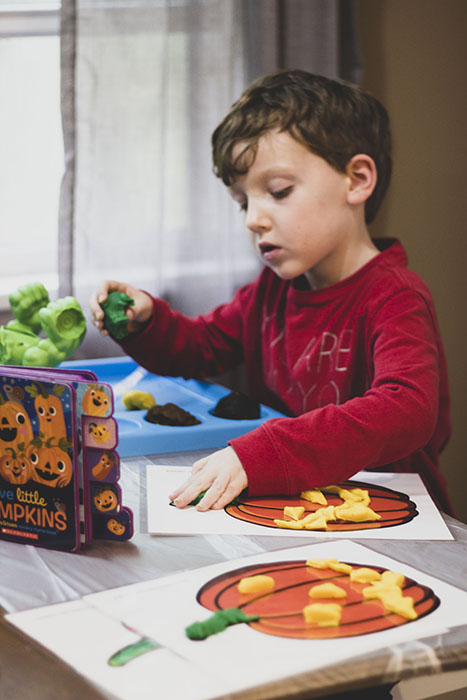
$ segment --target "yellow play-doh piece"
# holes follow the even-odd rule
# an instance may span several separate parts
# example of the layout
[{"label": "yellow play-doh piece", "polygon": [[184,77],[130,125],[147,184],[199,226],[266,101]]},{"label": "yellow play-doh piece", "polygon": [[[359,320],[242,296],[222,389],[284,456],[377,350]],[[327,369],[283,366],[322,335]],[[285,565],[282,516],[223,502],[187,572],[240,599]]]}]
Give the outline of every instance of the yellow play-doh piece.
[{"label": "yellow play-doh piece", "polygon": [[237,586],[239,592],[243,594],[255,593],[268,591],[274,589],[275,583],[274,579],[270,576],[264,575],[253,575],[255,576],[245,577],[240,580]]},{"label": "yellow play-doh piece", "polygon": [[335,507],[331,505],[328,506],[324,508],[320,508],[315,511],[315,514],[323,517],[327,520],[336,521]]},{"label": "yellow play-doh piece", "polygon": [[307,594],[312,598],[344,598],[347,594],[345,590],[331,582],[325,582],[325,583],[316,585],[311,588]]},{"label": "yellow play-doh piece", "polygon": [[335,507],[335,513],[338,519],[346,521],[357,522],[372,521],[381,519],[381,515],[375,512],[369,507],[357,502],[358,503],[344,503],[343,505]]},{"label": "yellow play-doh piece", "polygon": [[401,573],[388,570],[382,573],[381,578],[382,582],[388,584],[392,584],[401,588],[404,585],[405,579],[404,575]]},{"label": "yellow play-doh piece", "polygon": [[151,393],[134,390],[128,390],[123,393],[122,398],[123,405],[129,410],[149,409],[155,405],[155,400]]},{"label": "yellow play-doh piece", "polygon": [[[334,506],[327,506],[329,507],[319,509],[309,514],[300,520],[304,529],[322,529],[327,529],[327,520],[336,520],[334,513]],[[323,521],[324,523],[324,528],[323,527]]]},{"label": "yellow play-doh piece", "polygon": [[292,520],[288,520],[274,519],[274,523],[277,527],[282,528],[288,529],[299,530],[303,529],[302,520],[298,521]]},{"label": "yellow play-doh piece", "polygon": [[373,599],[382,598],[386,595],[392,593],[401,594],[401,589],[397,586],[393,584],[387,583],[380,581],[375,581],[369,586],[363,589],[362,590],[362,594],[365,599]]},{"label": "yellow play-doh piece", "polygon": [[324,487],[320,487],[320,490],[325,493],[338,494],[342,489],[342,487],[335,485],[329,485]]},{"label": "yellow play-doh piece", "polygon": [[325,569],[330,568],[330,564],[337,564],[340,562],[336,559],[333,558],[329,559],[311,559],[306,561],[306,566],[308,566],[319,569]]},{"label": "yellow play-doh piece", "polygon": [[357,488],[352,489],[341,489],[339,492],[339,496],[347,503],[357,503],[355,502],[363,503],[363,505],[368,506],[370,501],[368,490]]},{"label": "yellow play-doh piece", "polygon": [[299,507],[287,506],[284,509],[284,516],[288,516],[294,520],[299,520],[303,514],[305,510],[305,508],[300,506]]},{"label": "yellow play-doh piece", "polygon": [[381,578],[381,574],[377,571],[371,568],[361,567],[362,568],[354,569],[349,574],[351,582],[366,583],[370,583],[374,581],[379,581]]},{"label": "yellow play-doh piece", "polygon": [[306,623],[315,623],[320,627],[337,627],[340,623],[342,612],[342,606],[336,603],[313,603],[304,607],[303,612]]},{"label": "yellow play-doh piece", "polygon": [[352,566],[351,565],[340,562],[335,562],[337,563],[330,563],[328,568],[335,571],[339,573],[349,574],[352,570]]},{"label": "yellow play-doh piece", "polygon": [[304,527],[304,525],[312,522],[322,517],[323,516],[317,512],[319,511],[315,511],[310,513],[300,520]]},{"label": "yellow play-doh piece", "polygon": [[301,521],[299,522],[303,523],[302,528],[308,530],[316,530],[327,529],[327,520],[323,517],[318,517],[314,519],[307,522]]},{"label": "yellow play-doh piece", "polygon": [[306,490],[301,492],[300,497],[304,499],[313,503],[316,503],[327,506],[327,500],[321,490]]},{"label": "yellow play-doh piece", "polygon": [[349,574],[352,570],[352,566],[339,561],[336,559],[316,559],[312,560],[308,560],[305,565],[321,569],[330,569],[335,571],[339,573]]},{"label": "yellow play-doh piece", "polygon": [[413,605],[413,598],[401,595],[400,588],[396,591],[392,591],[380,597],[381,601],[386,609],[390,612],[395,613],[410,620],[415,620],[418,616]]}]

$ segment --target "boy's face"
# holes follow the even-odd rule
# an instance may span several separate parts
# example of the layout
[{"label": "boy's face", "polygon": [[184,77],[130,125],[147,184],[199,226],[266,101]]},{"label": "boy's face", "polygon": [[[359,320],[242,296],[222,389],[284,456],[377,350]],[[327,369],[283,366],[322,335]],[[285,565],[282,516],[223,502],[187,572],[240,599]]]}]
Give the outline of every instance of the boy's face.
[{"label": "boy's face", "polygon": [[[347,199],[349,180],[346,174],[338,172],[323,159],[311,152],[285,132],[271,131],[260,138],[255,160],[246,174],[238,177],[229,189],[232,196],[245,212],[245,221],[254,246],[263,262],[283,279],[292,279],[302,275],[306,276],[312,288],[328,286],[349,275],[348,260],[353,257],[355,218]],[[238,143],[234,150],[234,156],[243,150],[244,144]]]}]

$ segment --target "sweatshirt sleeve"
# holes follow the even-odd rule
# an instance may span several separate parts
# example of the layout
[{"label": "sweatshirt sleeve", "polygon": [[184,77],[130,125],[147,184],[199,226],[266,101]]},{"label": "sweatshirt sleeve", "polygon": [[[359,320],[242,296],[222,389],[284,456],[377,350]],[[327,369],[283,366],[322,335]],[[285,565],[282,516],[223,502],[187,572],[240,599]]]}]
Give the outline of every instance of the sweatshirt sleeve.
[{"label": "sweatshirt sleeve", "polygon": [[361,469],[386,465],[402,459],[428,443],[435,429],[438,411],[439,375],[439,350],[432,311],[423,296],[413,290],[402,290],[385,301],[367,321],[366,354],[367,367],[362,369],[372,378],[367,392],[340,405],[329,404],[292,418],[287,417],[270,420],[255,430],[230,442],[248,475],[248,490],[251,495],[288,493],[293,494],[311,486],[321,486],[348,478]]},{"label": "sweatshirt sleeve", "polygon": [[168,376],[181,376],[185,378],[202,378],[220,374],[241,363],[243,357],[242,338],[242,310],[249,295],[249,286],[240,289],[231,302],[217,307],[207,314],[192,318],[175,311],[163,300],[154,298],[152,316],[148,324],[141,332],[133,334],[120,343],[123,350],[139,364],[153,373]]}]

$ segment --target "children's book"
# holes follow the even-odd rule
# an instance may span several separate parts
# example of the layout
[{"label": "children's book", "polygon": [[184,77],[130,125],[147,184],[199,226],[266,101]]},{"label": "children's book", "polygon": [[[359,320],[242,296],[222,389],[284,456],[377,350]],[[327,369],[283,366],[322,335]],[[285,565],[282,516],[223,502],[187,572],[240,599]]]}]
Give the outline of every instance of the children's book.
[{"label": "children's book", "polygon": [[118,426],[113,416],[114,404],[112,386],[99,382],[93,371],[7,366],[0,366],[0,539],[74,552],[95,538],[126,540],[133,535],[133,515],[130,509],[122,505],[122,494],[119,486],[120,464],[118,453]]}]

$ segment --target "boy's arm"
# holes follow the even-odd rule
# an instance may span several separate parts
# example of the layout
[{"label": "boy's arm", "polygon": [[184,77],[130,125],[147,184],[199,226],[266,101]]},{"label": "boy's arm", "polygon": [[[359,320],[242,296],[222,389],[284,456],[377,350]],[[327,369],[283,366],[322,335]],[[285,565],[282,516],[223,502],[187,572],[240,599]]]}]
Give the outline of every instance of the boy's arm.
[{"label": "boy's arm", "polygon": [[199,378],[216,376],[241,363],[243,359],[242,335],[243,331],[243,312],[250,292],[245,289],[238,292],[230,303],[220,305],[207,314],[192,318],[173,310],[165,301],[157,298],[152,298],[152,315],[146,327],[139,333],[128,336],[120,343],[123,350],[139,364],[155,374],[170,376],[181,376],[185,378]]},{"label": "boy's arm", "polygon": [[329,404],[292,418],[279,418],[268,421],[254,431],[230,441],[247,474],[249,495],[288,493],[293,494],[310,487],[324,485],[346,479],[363,469],[381,467],[405,460],[413,467],[406,471],[422,471],[430,460],[436,465],[437,452],[448,435],[447,418],[443,421],[439,413],[440,376],[443,372],[443,359],[431,310],[420,294],[404,290],[386,301],[372,319],[367,340],[368,366],[372,366],[373,376],[370,387],[366,392],[339,405]]}]

